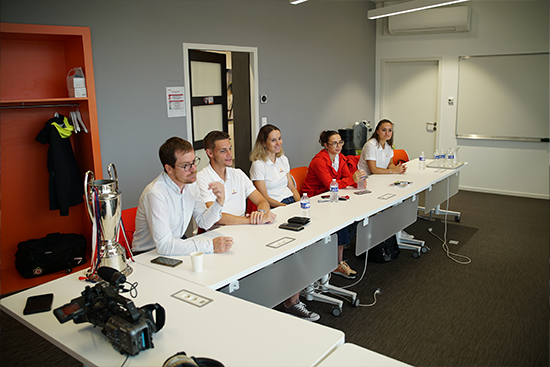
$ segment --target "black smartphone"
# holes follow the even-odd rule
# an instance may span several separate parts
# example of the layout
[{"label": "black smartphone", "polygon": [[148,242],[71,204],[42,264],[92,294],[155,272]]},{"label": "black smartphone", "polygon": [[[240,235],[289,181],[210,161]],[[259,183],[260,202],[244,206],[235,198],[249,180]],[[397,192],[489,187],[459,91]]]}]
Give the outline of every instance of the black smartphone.
[{"label": "black smartphone", "polygon": [[152,263],[173,267],[174,267],[181,264],[183,262],[182,260],[170,258],[162,256],[160,256],[151,260],[151,264]]},{"label": "black smartphone", "polygon": [[284,223],[279,226],[279,228],[295,231],[299,231],[304,229],[304,228],[301,224],[291,223]]},{"label": "black smartphone", "polygon": [[322,195],[321,197],[322,199],[326,199],[330,198],[330,195]]},{"label": "black smartphone", "polygon": [[354,191],[354,194],[359,195],[361,195],[371,193],[371,191],[367,189],[363,189],[365,190]]},{"label": "black smartphone", "polygon": [[288,223],[303,225],[307,224],[310,222],[310,218],[308,217],[303,217],[295,216],[297,217],[292,217],[288,219]]},{"label": "black smartphone", "polygon": [[37,313],[50,311],[53,300],[53,293],[46,294],[28,297],[25,308],[22,314],[27,315]]}]

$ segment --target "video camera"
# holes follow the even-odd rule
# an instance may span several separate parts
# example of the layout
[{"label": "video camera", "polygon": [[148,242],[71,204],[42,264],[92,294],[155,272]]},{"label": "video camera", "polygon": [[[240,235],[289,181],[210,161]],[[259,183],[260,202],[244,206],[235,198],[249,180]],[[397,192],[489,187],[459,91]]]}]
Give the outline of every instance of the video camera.
[{"label": "video camera", "polygon": [[[136,309],[134,302],[118,294],[121,288],[124,292],[123,284],[126,280],[125,276],[114,269],[107,267],[100,267],[97,274],[105,281],[97,284],[93,287],[87,286],[78,298],[72,299],[70,303],[55,309],[53,313],[61,324],[71,320],[76,324],[87,322],[102,327],[102,333],[106,335],[113,347],[122,354],[126,353],[133,356],[137,355],[142,350],[153,348],[152,334],[161,330],[165,322],[165,309],[158,304],[150,304]],[[155,310],[156,322],[153,316]]]}]

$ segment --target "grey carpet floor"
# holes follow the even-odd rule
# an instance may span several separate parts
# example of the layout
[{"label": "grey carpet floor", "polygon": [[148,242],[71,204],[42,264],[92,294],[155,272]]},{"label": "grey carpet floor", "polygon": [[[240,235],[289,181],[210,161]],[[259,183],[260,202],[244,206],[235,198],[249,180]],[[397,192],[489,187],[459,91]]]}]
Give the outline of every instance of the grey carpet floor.
[{"label": "grey carpet floor", "polygon": [[[435,216],[428,221],[418,220],[406,230],[425,242],[431,250],[415,260],[411,251],[403,250],[398,259],[384,264],[367,262],[367,271],[361,282],[349,289],[357,292],[362,304],[373,303],[373,291],[379,287],[383,292],[374,306],[355,308],[347,303],[341,316],[335,317],[330,314],[331,306],[309,301],[308,307],[321,315],[320,323],[344,331],[348,341],[416,366],[549,366],[549,201],[461,191],[450,200],[450,210],[461,211],[461,221],[455,224],[454,217],[447,217],[447,239],[460,241],[458,245],[450,245],[450,251],[469,257],[472,262],[466,265],[459,264],[450,259],[442,248],[441,241],[427,231],[429,227],[443,239],[445,229],[444,216]],[[353,269],[362,274],[365,264],[364,257],[355,257],[351,248],[344,254]],[[330,282],[340,287],[354,282],[334,275]]]},{"label": "grey carpet floor", "polygon": [[[322,315],[319,323],[345,331],[347,341],[381,353],[415,366],[549,366],[549,234],[550,210],[549,201],[461,191],[450,200],[450,210],[461,211],[461,221],[457,223],[449,216],[447,226],[447,238],[459,241],[459,245],[450,245],[450,251],[469,257],[472,263],[466,265],[459,264],[450,259],[442,248],[439,240],[428,232],[429,227],[440,237],[444,237],[445,225],[442,215],[427,220],[419,220],[408,228],[408,232],[425,241],[431,250],[416,260],[411,255],[411,251],[403,250],[398,259],[385,264],[367,263],[368,270],[362,280],[350,289],[357,292],[362,304],[373,303],[373,291],[379,287],[382,291],[373,307],[354,307],[346,302],[342,316],[336,317],[331,314],[331,306],[317,302],[307,302],[308,307]],[[0,363],[5,366],[82,366],[78,362],[4,313],[0,317],[1,348]],[[360,276],[365,266],[365,257],[355,257],[353,247],[345,251],[345,257]],[[330,281],[337,286],[349,285],[355,282],[335,276]]]}]

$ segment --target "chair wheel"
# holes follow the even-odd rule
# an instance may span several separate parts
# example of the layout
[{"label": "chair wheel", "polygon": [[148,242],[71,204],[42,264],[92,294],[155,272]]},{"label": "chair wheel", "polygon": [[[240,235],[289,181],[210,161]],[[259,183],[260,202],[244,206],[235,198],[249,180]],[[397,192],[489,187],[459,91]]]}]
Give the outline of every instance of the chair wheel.
[{"label": "chair wheel", "polygon": [[337,307],[333,307],[331,312],[332,312],[333,315],[337,317],[341,315],[342,311]]},{"label": "chair wheel", "polygon": [[360,301],[358,297],[356,297],[354,301],[353,300],[352,304],[354,307],[359,307],[360,303]]},{"label": "chair wheel", "polygon": [[460,216],[458,215],[456,215],[454,219],[456,223],[457,222],[460,222]]},{"label": "chair wheel", "polygon": [[415,259],[420,257],[420,253],[416,251],[414,251],[412,255]]},{"label": "chair wheel", "polygon": [[428,248],[424,246],[421,247],[421,251],[422,253],[426,253],[428,252]]}]

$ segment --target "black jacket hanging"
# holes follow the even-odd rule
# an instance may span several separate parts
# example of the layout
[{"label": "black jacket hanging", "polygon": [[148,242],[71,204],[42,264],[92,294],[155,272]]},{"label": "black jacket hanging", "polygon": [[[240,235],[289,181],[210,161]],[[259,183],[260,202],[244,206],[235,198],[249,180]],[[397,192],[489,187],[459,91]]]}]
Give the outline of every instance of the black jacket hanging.
[{"label": "black jacket hanging", "polygon": [[49,172],[49,196],[50,210],[59,210],[61,216],[69,216],[69,207],[82,203],[84,194],[83,183],[70,140],[69,138],[62,138],[56,127],[52,123],[63,125],[65,119],[62,114],[47,121],[44,127],[38,134],[35,140],[43,144],[49,144],[47,163],[47,168]]}]

